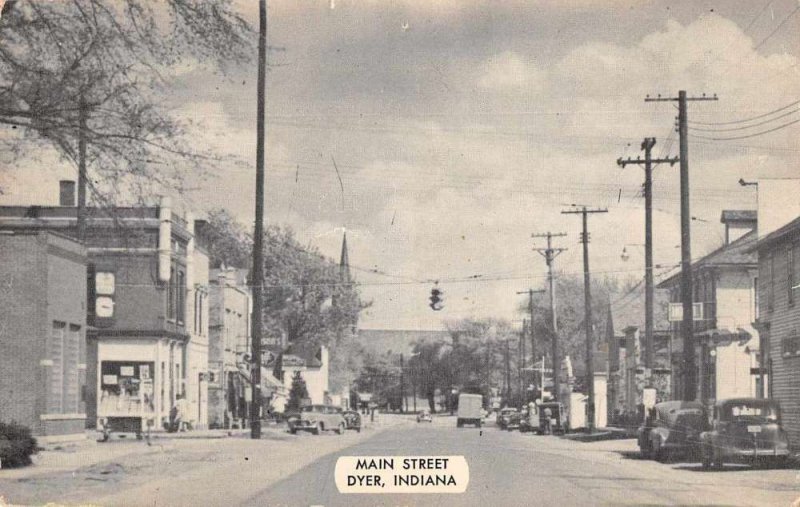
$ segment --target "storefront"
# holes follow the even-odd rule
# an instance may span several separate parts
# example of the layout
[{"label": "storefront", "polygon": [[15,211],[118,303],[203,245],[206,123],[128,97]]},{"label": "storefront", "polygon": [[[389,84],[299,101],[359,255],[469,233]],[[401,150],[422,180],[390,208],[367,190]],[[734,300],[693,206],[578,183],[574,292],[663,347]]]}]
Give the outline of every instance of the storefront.
[{"label": "storefront", "polygon": [[97,366],[97,429],[107,435],[112,432],[133,433],[139,435],[145,431],[162,429],[169,421],[169,415],[178,395],[185,395],[185,384],[183,368],[183,342],[175,339],[129,339],[116,337],[103,339],[98,343]]}]

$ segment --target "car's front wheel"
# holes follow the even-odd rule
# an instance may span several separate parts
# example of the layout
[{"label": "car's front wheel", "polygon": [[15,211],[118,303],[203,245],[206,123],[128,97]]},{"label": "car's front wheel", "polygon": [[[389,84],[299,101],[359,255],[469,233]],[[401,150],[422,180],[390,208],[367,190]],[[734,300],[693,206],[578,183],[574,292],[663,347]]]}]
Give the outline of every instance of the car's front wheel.
[{"label": "car's front wheel", "polygon": [[317,435],[321,434],[324,429],[324,428],[321,422],[319,423],[318,423],[312,431],[313,435]]}]

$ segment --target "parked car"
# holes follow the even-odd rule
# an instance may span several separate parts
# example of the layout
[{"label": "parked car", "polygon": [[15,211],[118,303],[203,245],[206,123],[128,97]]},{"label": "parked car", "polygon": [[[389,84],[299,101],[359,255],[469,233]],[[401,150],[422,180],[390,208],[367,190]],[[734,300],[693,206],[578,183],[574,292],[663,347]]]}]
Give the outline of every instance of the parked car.
[{"label": "parked car", "polygon": [[693,401],[667,401],[655,405],[651,410],[645,422],[637,431],[637,440],[641,455],[645,458],[660,461],[666,460],[669,454],[681,453],[691,455],[699,452],[700,434],[708,429],[708,421],[707,412],[702,403]]},{"label": "parked car", "polygon": [[417,414],[416,419],[418,423],[423,422],[432,422],[432,417],[429,411],[425,410],[422,410]]},{"label": "parked car", "polygon": [[508,429],[509,424],[511,423],[512,419],[516,419],[516,425],[518,428],[519,422],[519,415],[517,409],[508,407],[500,410],[496,420],[496,424],[502,429]]},{"label": "parked car", "polygon": [[343,416],[341,408],[329,405],[310,405],[302,407],[298,417],[293,417],[287,420],[290,433],[295,434],[299,431],[308,431],[314,434],[319,434],[323,431],[333,430],[342,435],[347,425]]},{"label": "parked car", "polygon": [[345,421],[346,429],[351,429],[360,432],[361,428],[361,416],[358,411],[354,410],[347,410],[342,413],[342,415]]},{"label": "parked car", "polygon": [[565,407],[559,402],[551,402],[541,403],[538,408],[539,418],[539,423],[538,434],[562,434],[566,433],[569,426]]},{"label": "parked car", "polygon": [[779,403],[773,400],[749,398],[719,400],[714,406],[712,418],[712,429],[701,434],[702,452],[702,464],[705,469],[713,466],[721,468],[725,462],[743,462],[752,464],[767,463],[780,466],[784,465],[788,459],[789,453],[788,437],[781,424],[781,412]]},{"label": "parked car", "polygon": [[481,411],[483,407],[483,396],[479,394],[460,393],[458,398],[457,427],[462,427],[466,424],[472,424],[480,428],[482,425]]}]

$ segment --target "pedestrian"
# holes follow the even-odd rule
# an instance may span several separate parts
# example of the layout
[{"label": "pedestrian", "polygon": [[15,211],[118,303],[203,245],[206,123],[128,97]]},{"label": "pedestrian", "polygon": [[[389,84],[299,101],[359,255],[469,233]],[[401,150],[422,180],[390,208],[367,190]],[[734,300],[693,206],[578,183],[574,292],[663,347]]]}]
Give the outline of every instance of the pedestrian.
[{"label": "pedestrian", "polygon": [[175,403],[170,412],[170,428],[171,432],[185,431],[186,423],[184,418],[187,413],[186,401],[184,395],[178,393]]},{"label": "pedestrian", "polygon": [[552,428],[551,426],[552,412],[549,406],[544,409],[545,423],[545,428],[544,430],[545,434],[551,434]]}]

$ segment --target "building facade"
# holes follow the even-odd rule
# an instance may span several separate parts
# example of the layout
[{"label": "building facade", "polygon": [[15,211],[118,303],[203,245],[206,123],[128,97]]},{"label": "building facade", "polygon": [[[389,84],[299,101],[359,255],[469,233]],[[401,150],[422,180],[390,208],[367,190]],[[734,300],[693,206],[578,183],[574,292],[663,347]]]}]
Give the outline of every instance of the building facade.
[{"label": "building facade", "polygon": [[86,409],[85,401],[86,371],[86,254],[83,246],[72,238],[57,233],[33,229],[19,229],[0,233],[0,301],[0,403],[2,410],[0,417],[5,422],[14,421],[29,427],[34,435],[52,440],[85,437]]},{"label": "building facade", "polygon": [[[692,264],[693,302],[695,306],[693,343],[695,362],[694,378],[698,379],[696,399],[711,405],[716,400],[737,397],[753,397],[761,392],[760,373],[759,335],[753,324],[757,314],[758,259],[753,247],[757,239],[756,226],[756,212],[748,210],[723,210],[721,221],[725,226],[725,236],[728,242]],[[672,341],[673,398],[679,398],[683,392],[683,381],[686,377],[683,362],[683,342],[680,329],[681,322],[681,274],[677,273],[658,285],[670,291],[670,319],[672,326]]]},{"label": "building facade", "polygon": [[767,352],[766,358],[769,392],[781,404],[784,426],[789,436],[790,444],[794,450],[800,449],[800,304],[797,300],[800,296],[800,217],[761,238],[757,245],[759,264],[758,290],[759,300],[758,326],[762,333]]},{"label": "building facade", "polygon": [[[196,244],[191,221],[173,212],[167,198],[158,206],[142,207],[88,208],[85,244],[88,259],[83,278],[86,297],[85,319],[89,326],[86,336],[86,425],[117,431],[139,432],[151,428],[159,429],[167,423],[170,411],[179,397],[186,397],[188,407],[183,419],[195,426],[204,426],[207,400],[203,378],[207,372],[207,333],[201,332],[202,324],[194,328],[195,310],[188,300],[194,300],[207,268],[207,257]],[[0,206],[0,231],[35,230],[55,231],[73,237],[77,235],[76,208],[71,206],[46,207]]]},{"label": "building facade", "polygon": [[210,307],[210,323],[209,370],[210,374],[209,395],[209,425],[213,428],[245,427],[249,416],[249,356],[251,348],[251,337],[250,322],[252,310],[252,301],[244,270],[232,268],[222,268],[211,270],[209,289]]}]

